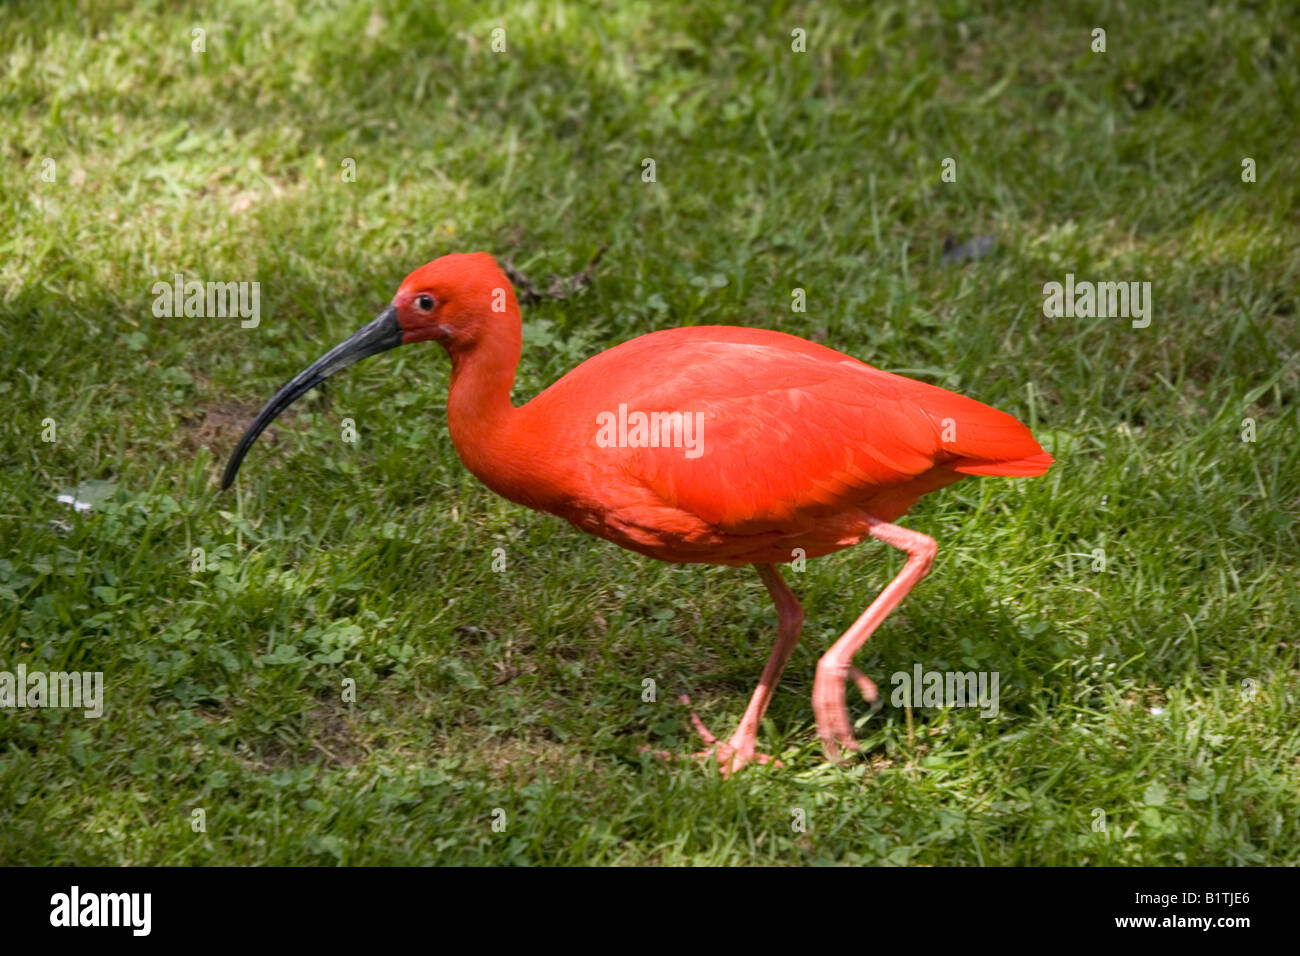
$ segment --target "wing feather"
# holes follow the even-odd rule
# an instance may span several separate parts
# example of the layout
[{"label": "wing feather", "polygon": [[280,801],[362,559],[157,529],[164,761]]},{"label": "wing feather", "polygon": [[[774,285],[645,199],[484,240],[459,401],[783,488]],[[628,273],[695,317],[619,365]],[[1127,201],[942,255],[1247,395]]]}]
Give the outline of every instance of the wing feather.
[{"label": "wing feather", "polygon": [[[645,489],[655,504],[683,510],[722,532],[738,534],[795,533],[812,526],[819,518],[883,501],[899,514],[922,494],[969,474],[1038,475],[1051,463],[1023,424],[1006,414],[952,392],[876,369],[828,348],[783,333],[728,327],[698,327],[654,333],[605,352],[576,369],[589,395],[592,381],[602,384],[600,405],[611,412],[621,404],[636,412],[684,412],[700,423],[698,456],[689,456],[683,447],[587,448],[579,451],[593,467],[615,467],[629,485]],[[536,400],[577,401],[563,379]]]}]

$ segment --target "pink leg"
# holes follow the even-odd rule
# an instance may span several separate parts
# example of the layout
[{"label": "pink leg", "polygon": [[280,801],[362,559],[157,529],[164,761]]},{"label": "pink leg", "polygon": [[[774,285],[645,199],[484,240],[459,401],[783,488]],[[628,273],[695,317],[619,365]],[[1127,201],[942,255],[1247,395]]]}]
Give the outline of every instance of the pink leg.
[{"label": "pink leg", "polygon": [[866,698],[873,701],[878,695],[874,684],[852,667],[852,658],[880,624],[916,584],[928,573],[937,550],[935,540],[923,534],[871,518],[869,535],[908,553],[908,559],[900,572],[835,644],[823,656],[817,666],[813,695],[813,705],[819,736],[831,760],[838,759],[841,747],[847,750],[858,749],[845,702],[846,680],[851,674]]},{"label": "pink leg", "polygon": [[[716,756],[723,774],[739,769],[752,760],[766,764],[774,759],[769,755],[756,753],[755,748],[758,729],[778,682],[799,638],[804,611],[777,568],[770,564],[755,564],[756,568],[773,599],[778,613],[778,631],[775,645],[740,723],[730,740],[724,744],[714,737],[695,713],[691,713],[691,720],[697,731]],[[682,698],[689,706],[689,698]]]}]

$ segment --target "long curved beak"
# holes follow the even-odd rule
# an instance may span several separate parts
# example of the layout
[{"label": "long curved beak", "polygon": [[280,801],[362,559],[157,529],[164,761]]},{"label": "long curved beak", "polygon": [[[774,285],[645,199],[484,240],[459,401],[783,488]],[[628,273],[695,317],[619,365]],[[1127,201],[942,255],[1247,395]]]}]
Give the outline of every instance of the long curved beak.
[{"label": "long curved beak", "polygon": [[403,331],[398,321],[396,308],[390,305],[373,320],[297,375],[277,392],[256,417],[241,438],[224,471],[221,487],[226,490],[235,479],[243,459],[257,438],[274,419],[297,399],[327,378],[362,359],[402,344]]}]

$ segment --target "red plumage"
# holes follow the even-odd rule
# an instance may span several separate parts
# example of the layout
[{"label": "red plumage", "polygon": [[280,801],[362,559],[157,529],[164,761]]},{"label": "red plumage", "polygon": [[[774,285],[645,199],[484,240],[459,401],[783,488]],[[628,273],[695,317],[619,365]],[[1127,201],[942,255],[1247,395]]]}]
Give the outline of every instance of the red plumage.
[{"label": "red plumage", "polygon": [[[857,543],[867,532],[867,517],[893,522],[926,493],[970,475],[1040,475],[1052,463],[1026,427],[1010,416],[952,392],[879,370],[829,348],[780,332],[724,326],[704,326],[655,332],[627,342],[587,360],[518,410],[511,429],[544,476],[533,475],[523,488],[484,472],[479,476],[504,495],[564,517],[582,529],[663,561],[731,564],[789,562],[796,554],[817,557]],[[689,458],[682,447],[602,447],[596,443],[598,415],[615,415],[619,406],[644,413],[669,412],[700,416],[700,455]]]},{"label": "red plumage", "polygon": [[297,397],[350,363],[400,344],[434,339],[444,347],[453,363],[447,409],[451,437],[462,462],[489,487],[513,501],[561,516],[583,530],[662,561],[755,565],[778,610],[777,642],[738,729],[726,744],[716,739],[692,713],[692,720],[726,773],[752,760],[772,760],[754,749],[758,726],[799,635],[803,610],[774,565],[835,552],[870,536],[907,552],[905,567],[819,661],[812,699],[819,735],[831,755],[856,746],[843,699],[849,677],[870,700],[878,695],[874,684],[852,666],[852,656],[930,567],[937,547],[930,537],[892,524],[922,496],[969,475],[1034,476],[1053,464],[1024,425],[1002,412],[946,390],[879,370],[829,348],[784,333],[728,326],[682,328],[650,333],[590,358],[522,407],[513,407],[510,392],[521,351],[521,319],[512,286],[489,255],[445,255],[410,274],[382,315],[290,381],[265,407],[242,438],[226,469],[223,487],[233,480],[244,455],[263,428]]}]

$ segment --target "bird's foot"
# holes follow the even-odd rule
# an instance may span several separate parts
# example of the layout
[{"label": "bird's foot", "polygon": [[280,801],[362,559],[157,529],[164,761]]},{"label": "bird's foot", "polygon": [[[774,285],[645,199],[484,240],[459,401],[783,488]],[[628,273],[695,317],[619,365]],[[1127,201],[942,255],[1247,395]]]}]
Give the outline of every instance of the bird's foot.
[{"label": "bird's foot", "polygon": [[879,691],[873,681],[860,671],[850,666],[849,673],[865,700],[874,707],[879,701]]},{"label": "bird's foot", "polygon": [[[706,749],[689,755],[691,759],[702,760],[715,759],[720,772],[724,778],[741,769],[749,763],[770,764],[778,768],[783,766],[782,762],[769,754],[755,751],[756,734],[744,733],[739,727],[728,742],[723,742],[713,735],[695,712],[691,711],[689,716],[694,728],[706,745]],[[677,759],[677,755],[667,751],[654,751],[647,747],[641,747],[642,752],[650,752],[662,759]],[[691,703],[688,696],[682,695],[678,700],[689,707]]]},{"label": "bird's foot", "polygon": [[818,665],[814,684],[813,705],[819,737],[830,760],[838,763],[842,751],[858,751],[858,747],[845,701],[846,680],[851,677],[865,699],[874,706],[880,700],[878,688],[867,676],[850,665],[838,666],[823,659]]},{"label": "bird's foot", "polygon": [[[756,734],[738,728],[729,741],[724,743],[716,738],[692,709],[689,716],[694,728],[705,744],[707,749],[691,755],[695,759],[715,758],[721,773],[725,778],[749,763],[768,764],[778,768],[784,765],[774,756],[755,751]],[[688,696],[682,695],[678,700],[689,707],[691,702]]]}]

